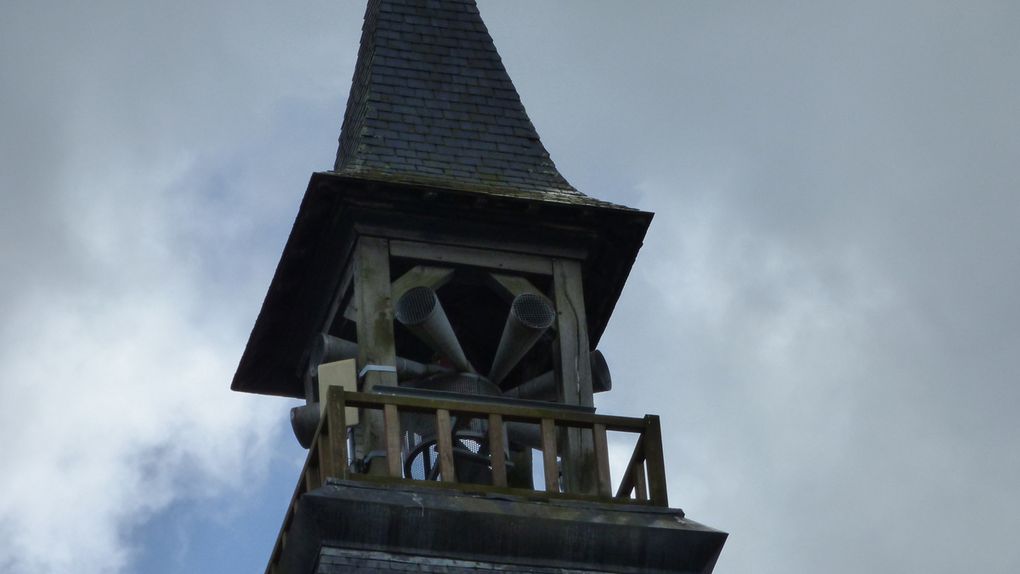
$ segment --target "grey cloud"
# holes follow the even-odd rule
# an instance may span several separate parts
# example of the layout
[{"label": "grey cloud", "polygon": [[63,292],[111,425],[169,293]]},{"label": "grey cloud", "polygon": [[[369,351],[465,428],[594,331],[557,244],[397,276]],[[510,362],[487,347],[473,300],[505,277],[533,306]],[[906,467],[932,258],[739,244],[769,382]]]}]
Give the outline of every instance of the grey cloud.
[{"label": "grey cloud", "polygon": [[[1013,572],[1020,564],[1013,542],[1020,514],[1017,403],[1020,243],[1014,230],[1018,204],[1017,10],[1011,3],[885,2],[539,2],[481,2],[480,8],[544,142],[569,180],[586,193],[659,212],[603,344],[614,369],[615,391],[598,402],[606,412],[663,414],[672,500],[693,518],[732,532],[717,572]],[[54,514],[0,494],[0,516],[20,515],[19,566],[26,571],[64,571],[70,560],[109,554],[108,568],[129,564],[130,552],[116,529],[155,516],[167,499],[152,499],[133,516],[112,511],[125,500],[107,495],[111,480],[126,481],[126,496],[140,491],[143,469],[134,463],[168,447],[154,406],[167,403],[184,416],[170,472],[159,476],[173,496],[189,496],[173,481],[197,473],[211,498],[225,475],[258,467],[267,455],[258,444],[221,470],[213,463],[232,442],[205,444],[205,436],[236,437],[238,425],[280,425],[284,404],[233,397],[225,389],[311,170],[329,167],[353,64],[363,2],[325,3],[301,7],[192,3],[156,7],[101,2],[80,7],[25,2],[6,10],[0,33],[0,120],[11,129],[0,140],[0,314],[0,398],[2,453],[22,469],[0,492],[26,492],[67,459],[85,476],[73,494],[92,498],[95,532],[57,549],[48,564],[38,537]],[[38,436],[56,447],[42,455],[29,432],[69,392],[68,417],[98,444],[94,462],[57,457],[76,451],[64,425]],[[146,405],[130,423],[138,439],[98,440],[117,433],[93,413],[125,404]],[[162,373],[149,388],[138,381],[156,365]]]},{"label": "grey cloud", "polygon": [[1015,423],[1018,332],[1017,200],[1017,78],[1013,69],[1020,47],[1010,29],[1017,10],[1003,3],[680,3],[566,5],[539,19],[537,37],[564,32],[552,45],[574,61],[590,54],[596,63],[538,65],[557,72],[555,84],[502,50],[525,98],[559,103],[535,120],[554,158],[581,190],[612,199],[638,198],[639,206],[659,213],[603,345],[617,374],[617,390],[599,404],[609,410],[661,411],[671,440],[672,499],[706,522],[732,532],[718,572],[1013,571],[1020,559],[1007,539],[1017,526],[1020,427]]},{"label": "grey cloud", "polygon": [[[0,549],[0,569],[12,572],[112,572],[129,570],[138,550],[129,544],[131,530],[179,500],[213,500],[244,476],[258,482],[265,474],[271,440],[282,429],[286,405],[229,393],[230,377],[288,227],[301,187],[316,156],[307,149],[316,136],[306,130],[298,140],[285,126],[301,118],[286,106],[319,108],[325,98],[336,99],[342,80],[322,81],[307,54],[334,50],[343,37],[313,32],[329,25],[326,5],[298,13],[279,6],[248,12],[245,4],[17,3],[7,7],[0,28],[0,125],[0,314],[0,451],[10,471],[0,481],[0,521],[6,542]],[[323,145],[335,139],[336,124],[322,127]],[[293,149],[266,149],[269,139]],[[269,245],[261,252],[245,251],[250,245]]]}]

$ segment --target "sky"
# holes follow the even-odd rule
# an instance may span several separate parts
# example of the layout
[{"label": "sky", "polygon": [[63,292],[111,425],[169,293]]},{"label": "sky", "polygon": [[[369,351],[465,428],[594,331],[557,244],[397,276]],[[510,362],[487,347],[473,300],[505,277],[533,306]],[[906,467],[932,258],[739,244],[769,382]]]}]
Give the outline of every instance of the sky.
[{"label": "sky", "polygon": [[[601,413],[662,416],[671,503],[693,519],[731,533],[716,573],[1020,572],[1020,304],[1020,161],[1020,4],[1006,1],[599,1],[478,0],[483,17],[544,143],[567,180],[589,195],[657,213],[601,346],[614,374],[614,390],[596,400]],[[229,385],[311,173],[331,168],[358,45],[365,1],[77,2],[7,0],[0,23],[0,382],[0,571],[14,573],[253,572],[264,568],[305,456],[288,429],[289,400],[232,393]]]}]

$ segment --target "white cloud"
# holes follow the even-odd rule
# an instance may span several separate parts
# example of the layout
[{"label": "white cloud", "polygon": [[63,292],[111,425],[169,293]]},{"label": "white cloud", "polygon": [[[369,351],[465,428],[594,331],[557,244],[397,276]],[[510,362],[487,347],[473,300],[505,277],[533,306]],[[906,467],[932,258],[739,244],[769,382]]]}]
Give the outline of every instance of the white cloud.
[{"label": "white cloud", "polygon": [[[274,430],[269,405],[229,393],[227,388],[239,350],[239,335],[223,317],[194,318],[217,311],[202,298],[202,283],[192,263],[177,255],[164,194],[176,174],[153,178],[135,173],[91,181],[80,202],[71,201],[63,223],[68,237],[77,242],[64,253],[38,254],[53,257],[54,266],[75,259],[86,262],[79,274],[62,274],[65,280],[17,294],[15,309],[4,319],[0,359],[0,436],[6,437],[1,450],[10,470],[0,477],[0,515],[8,530],[0,561],[10,572],[112,572],[123,567],[131,555],[123,540],[128,528],[140,524],[175,499],[213,496],[241,476],[264,472],[266,444]],[[133,193],[135,186],[145,186],[148,194]]]},{"label": "white cloud", "polygon": [[[1004,3],[732,3],[482,2],[483,13],[545,143],[570,180],[584,192],[659,212],[603,343],[617,388],[598,402],[606,412],[663,416],[672,501],[700,521],[732,532],[717,572],[1013,572],[1020,560],[1012,538],[1020,528],[1018,389],[1020,250],[1015,230],[1018,147],[1015,8]],[[364,2],[301,6],[187,2],[157,7],[124,2],[56,3],[14,1],[0,22],[0,125],[0,438],[0,536],[0,570],[18,572],[113,571],[130,569],[129,531],[182,497],[217,497],[238,475],[262,471],[272,425],[285,405],[229,393],[227,387],[310,170],[330,167]]]}]

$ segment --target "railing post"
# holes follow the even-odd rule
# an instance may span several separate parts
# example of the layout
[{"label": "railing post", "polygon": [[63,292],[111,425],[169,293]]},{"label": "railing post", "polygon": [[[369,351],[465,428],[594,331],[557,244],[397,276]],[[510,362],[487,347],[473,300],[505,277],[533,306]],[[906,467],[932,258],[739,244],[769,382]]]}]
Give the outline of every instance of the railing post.
[{"label": "railing post", "polygon": [[557,464],[557,448],[556,444],[557,440],[555,423],[553,419],[544,417],[541,421],[541,432],[543,452],[543,462],[545,481],[545,490],[548,492],[559,492],[559,470]]},{"label": "railing post", "polygon": [[447,482],[456,482],[455,469],[452,448],[452,429],[449,410],[445,409],[437,409],[436,414],[436,427],[437,437],[438,459],[442,481]]},{"label": "railing post", "polygon": [[612,497],[612,486],[611,481],[609,459],[607,435],[607,430],[604,424],[594,423],[592,431],[597,473],[597,491],[599,496],[608,497]]},{"label": "railing post", "polygon": [[489,414],[488,419],[488,436],[491,466],[494,486],[503,487],[507,487],[507,474],[505,453],[503,447],[505,441],[504,436],[504,430],[502,416],[498,414]]},{"label": "railing post", "polygon": [[400,434],[400,425],[397,406],[393,404],[386,404],[384,407],[384,429],[386,448],[387,465],[389,476],[399,478],[403,476],[401,461]]},{"label": "railing post", "polygon": [[331,469],[331,475],[339,479],[347,479],[348,470],[347,434],[344,392],[342,387],[333,386],[328,389],[327,394],[326,417],[327,433],[329,446]]},{"label": "railing post", "polygon": [[646,415],[644,419],[646,424],[644,446],[645,456],[648,474],[649,492],[652,503],[658,506],[668,507],[667,485],[664,461],[661,427],[659,417],[655,415]]}]

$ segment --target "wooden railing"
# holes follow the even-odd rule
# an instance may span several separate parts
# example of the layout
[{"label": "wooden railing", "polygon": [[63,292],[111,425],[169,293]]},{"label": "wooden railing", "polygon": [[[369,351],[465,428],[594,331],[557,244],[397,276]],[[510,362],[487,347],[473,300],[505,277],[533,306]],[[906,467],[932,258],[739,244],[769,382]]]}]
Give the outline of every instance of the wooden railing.
[{"label": "wooden railing", "polygon": [[[637,418],[601,415],[562,408],[443,399],[385,394],[345,392],[341,387],[331,387],[328,392],[325,409],[288,511],[267,572],[273,572],[283,546],[298,500],[304,493],[318,488],[330,478],[457,488],[472,492],[490,492],[516,495],[528,498],[565,498],[604,502],[619,502],[667,507],[668,503],[659,417],[653,415]],[[455,466],[453,421],[455,417],[487,419],[488,445],[505,445],[506,423],[525,423],[539,425],[541,440],[545,491],[508,486],[506,458],[499,456],[490,456],[491,484],[458,483]],[[345,415],[347,406],[382,412],[383,434],[386,457],[385,474],[352,472],[350,460]],[[435,416],[436,463],[438,467],[438,482],[405,477],[402,465],[400,415],[408,412]],[[587,483],[595,485],[594,492],[569,492],[560,487],[558,442],[565,429],[579,429],[590,434],[595,463],[585,471],[595,474]],[[608,434],[612,431],[638,434],[637,442],[614,496],[612,489]]]}]

